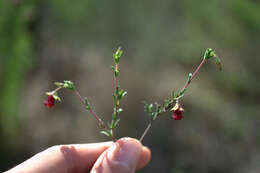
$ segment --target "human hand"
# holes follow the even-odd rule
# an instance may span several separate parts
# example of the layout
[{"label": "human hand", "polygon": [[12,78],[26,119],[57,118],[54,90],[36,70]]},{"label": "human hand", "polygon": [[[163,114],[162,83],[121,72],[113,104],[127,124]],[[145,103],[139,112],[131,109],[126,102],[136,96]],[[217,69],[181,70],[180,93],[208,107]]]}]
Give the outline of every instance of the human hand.
[{"label": "human hand", "polygon": [[43,152],[39,153],[12,169],[5,173],[70,173],[88,173],[86,172],[95,173],[133,173],[137,170],[147,165],[150,160],[150,150],[146,147],[142,146],[140,142],[135,139],[131,138],[120,138],[116,143],[110,142],[87,144],[62,145],[49,148]]}]

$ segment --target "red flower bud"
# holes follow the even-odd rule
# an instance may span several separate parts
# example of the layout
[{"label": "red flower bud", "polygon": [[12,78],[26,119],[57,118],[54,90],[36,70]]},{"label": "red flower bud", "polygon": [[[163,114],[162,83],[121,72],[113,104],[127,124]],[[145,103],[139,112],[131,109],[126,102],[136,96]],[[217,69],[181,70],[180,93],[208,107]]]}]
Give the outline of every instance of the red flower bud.
[{"label": "red flower bud", "polygon": [[184,110],[177,102],[176,105],[173,107],[172,112],[173,110],[172,118],[175,120],[181,120],[183,117],[182,113]]},{"label": "red flower bud", "polygon": [[47,100],[43,102],[45,103],[44,104],[45,106],[50,108],[54,106],[55,100],[55,98],[51,95],[49,95]]}]

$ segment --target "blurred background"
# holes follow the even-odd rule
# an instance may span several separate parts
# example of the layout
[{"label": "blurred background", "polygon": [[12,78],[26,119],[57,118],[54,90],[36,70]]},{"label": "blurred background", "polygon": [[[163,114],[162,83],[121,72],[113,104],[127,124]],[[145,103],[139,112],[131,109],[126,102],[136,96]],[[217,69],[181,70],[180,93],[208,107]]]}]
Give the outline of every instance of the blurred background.
[{"label": "blurred background", "polygon": [[223,72],[218,72],[213,61],[207,63],[193,82],[182,101],[185,110],[184,119],[180,121],[174,121],[169,114],[162,115],[154,124],[142,143],[152,150],[152,159],[150,165],[137,172],[144,173],[152,172],[191,173],[256,173],[260,172],[260,88],[260,59],[259,55],[260,37],[260,3],[256,0],[199,0],[195,1],[185,0],[151,0],[133,1],[81,0],[76,1],[62,0],[1,0],[0,5],[0,162],[0,172],[10,168],[48,147],[59,144],[104,142],[108,139],[100,134],[94,119],[83,109],[75,95],[67,90],[61,91],[62,102],[51,109],[44,107],[43,102],[46,98],[45,92],[55,89],[54,81],[72,80],[82,95],[88,97],[96,112],[106,120],[110,120],[112,112],[113,73],[110,67],[113,65],[112,54],[121,45],[125,55],[121,58],[120,87],[128,90],[128,94],[121,103],[124,111],[121,115],[121,121],[116,133],[117,137],[129,136],[139,138],[148,123],[148,116],[143,110],[143,101],[151,102],[162,101],[175,89],[180,89],[185,83],[188,73],[193,71],[200,62],[206,48],[210,47],[216,50],[224,65]]}]

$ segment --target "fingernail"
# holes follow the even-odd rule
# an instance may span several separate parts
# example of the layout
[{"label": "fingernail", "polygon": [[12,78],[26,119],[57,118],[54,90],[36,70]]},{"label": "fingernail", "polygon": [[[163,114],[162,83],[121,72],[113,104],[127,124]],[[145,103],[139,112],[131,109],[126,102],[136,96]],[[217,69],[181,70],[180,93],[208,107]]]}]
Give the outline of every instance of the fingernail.
[{"label": "fingernail", "polygon": [[123,171],[127,172],[131,172],[135,170],[139,159],[140,154],[142,150],[142,146],[139,141],[136,140],[131,138],[124,138],[119,140],[108,150],[107,158],[111,161],[113,162],[114,166],[117,166],[117,169],[121,169],[123,173]]}]

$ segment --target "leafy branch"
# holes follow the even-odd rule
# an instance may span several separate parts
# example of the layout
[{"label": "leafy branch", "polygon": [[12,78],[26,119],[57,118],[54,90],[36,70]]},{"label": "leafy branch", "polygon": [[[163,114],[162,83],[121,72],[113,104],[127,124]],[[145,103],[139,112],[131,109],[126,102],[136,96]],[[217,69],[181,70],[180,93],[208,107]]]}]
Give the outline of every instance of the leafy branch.
[{"label": "leafy branch", "polygon": [[[95,113],[87,98],[88,97],[83,98],[78,91],[75,86],[73,82],[66,80],[63,82],[55,82],[55,85],[58,87],[54,90],[45,94],[48,95],[48,99],[44,102],[45,106],[49,107],[53,107],[56,101],[62,101],[58,95],[58,91],[61,89],[67,89],[72,90],[79,99],[82,104],[87,111],[94,117],[98,125],[102,129],[101,133],[109,137],[114,141],[116,141],[114,130],[118,125],[120,120],[119,115],[123,110],[120,105],[122,98],[126,96],[127,92],[119,87],[119,65],[120,59],[123,53],[120,46],[113,55],[113,59],[115,64],[116,65],[112,66],[114,79],[113,105],[113,110],[111,122],[105,124],[103,120]],[[215,58],[216,64],[219,70],[222,70],[222,66],[220,60],[212,49],[209,48],[205,51],[203,59],[199,65],[193,73],[189,73],[187,80],[184,86],[180,91],[176,92],[172,92],[171,96],[170,96],[161,104],[156,103],[152,104],[145,103],[144,106],[145,110],[148,114],[149,118],[149,123],[142,135],[140,141],[145,137],[151,127],[153,122],[163,113],[169,112],[173,112],[172,116],[174,120],[179,120],[183,118],[182,113],[184,110],[179,102],[184,95],[192,81],[198,73],[207,60],[211,58]]]},{"label": "leafy branch", "polygon": [[187,80],[183,88],[178,92],[177,93],[173,92],[169,98],[164,100],[164,103],[161,105],[157,103],[153,104],[149,104],[145,103],[144,106],[144,110],[148,113],[149,119],[149,123],[141,136],[139,140],[142,141],[150,129],[152,125],[153,121],[155,121],[160,114],[168,112],[173,111],[173,119],[178,120],[182,119],[182,113],[184,110],[180,104],[179,105],[179,100],[183,97],[185,92],[186,92],[188,87],[191,83],[194,78],[198,73],[199,71],[206,62],[207,60],[211,58],[215,58],[215,62],[219,70],[222,70],[222,65],[220,60],[215,53],[211,48],[207,48],[205,52],[203,58],[203,59],[199,65],[193,73],[189,73]]},{"label": "leafy branch", "polygon": [[119,77],[119,65],[120,57],[122,56],[123,52],[120,47],[119,47],[116,52],[113,56],[115,66],[112,66],[112,67],[114,74],[114,88],[113,99],[113,103],[114,107],[113,108],[112,119],[110,123],[108,123],[108,129],[106,129],[100,132],[107,136],[114,136],[114,129],[118,126],[120,119],[119,120],[119,115],[123,110],[120,106],[121,99],[125,96],[126,96],[127,92],[122,89],[120,89],[118,75]]},{"label": "leafy branch", "polygon": [[111,123],[107,123],[107,126],[104,122],[93,110],[86,96],[84,99],[80,94],[78,90],[76,88],[73,82],[69,81],[59,82],[54,82],[57,87],[56,89],[50,92],[47,92],[46,95],[48,95],[48,100],[44,101],[45,106],[49,107],[53,107],[55,103],[55,101],[61,101],[60,97],[58,95],[58,91],[61,89],[68,89],[74,91],[75,95],[77,96],[84,107],[95,119],[97,123],[101,129],[101,133],[109,137],[114,141],[116,141],[116,139],[114,135],[114,129],[117,127],[120,120],[119,115],[123,110],[120,106],[121,99],[127,94],[127,92],[121,89],[118,83],[119,69],[119,62],[121,55],[122,57],[123,51],[119,47],[116,52],[113,56],[114,61],[116,66],[112,67],[112,68],[114,72],[114,83],[115,87],[113,95],[113,99],[114,105]]}]

